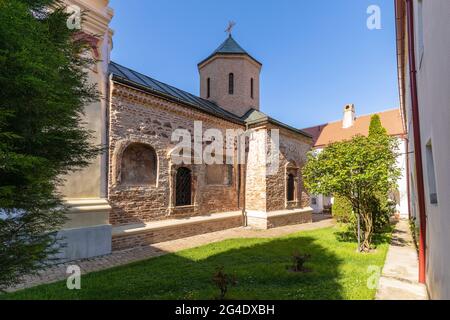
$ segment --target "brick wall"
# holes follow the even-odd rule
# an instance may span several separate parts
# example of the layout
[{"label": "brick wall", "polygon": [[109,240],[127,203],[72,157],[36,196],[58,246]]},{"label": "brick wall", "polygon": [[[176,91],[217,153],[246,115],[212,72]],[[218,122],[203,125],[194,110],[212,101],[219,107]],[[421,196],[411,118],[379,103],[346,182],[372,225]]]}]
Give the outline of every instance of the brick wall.
[{"label": "brick wall", "polygon": [[[261,66],[245,55],[236,55],[232,56],[225,56],[215,57],[205,63],[199,68],[200,78],[200,91],[201,97],[207,99],[207,79],[210,78],[210,83],[211,87],[209,100],[213,101],[227,109],[229,111],[239,116],[243,116],[249,109],[253,108],[259,110],[260,100],[259,98],[260,94],[260,72]],[[229,95],[229,75],[231,72],[234,76],[234,93]],[[253,92],[254,90],[253,99],[251,96],[251,77],[254,81]]]},{"label": "brick wall", "polygon": [[[110,107],[110,120],[109,141],[110,145],[109,192],[109,200],[112,207],[110,222],[114,225],[142,222],[170,218],[172,212],[177,213],[171,209],[173,201],[170,190],[172,184],[170,155],[170,151],[176,146],[176,142],[170,142],[173,130],[180,128],[189,130],[193,137],[195,120],[203,121],[203,131],[213,127],[222,131],[225,137],[225,129],[235,129],[242,128],[240,125],[217,118],[178,104],[114,83],[113,92]],[[211,187],[207,185],[203,165],[195,165],[194,174],[195,185],[194,189],[195,197],[195,204],[190,211],[183,208],[182,215],[195,215],[208,213],[232,211],[238,210],[237,179],[237,169],[233,170],[233,182],[229,185]],[[135,142],[146,144],[154,148],[158,159],[157,184],[149,186],[126,186],[120,182],[121,156],[126,147]]]},{"label": "brick wall", "polygon": [[112,241],[112,250],[121,250],[141,246],[145,246],[156,243],[193,236],[195,235],[213,232],[232,228],[241,227],[243,224],[243,216],[238,216],[236,217],[228,218],[221,220],[216,220],[207,222],[203,222],[196,224],[182,225],[156,230],[138,233],[130,235],[117,236],[113,236]]},{"label": "brick wall", "polygon": [[[289,209],[303,208],[309,206],[309,196],[304,187],[301,172],[302,168],[306,162],[306,154],[311,149],[312,143],[311,139],[293,133],[280,127],[272,126],[263,126],[255,130],[250,141],[249,154],[247,162],[246,201],[246,210],[268,212]],[[280,135],[279,165],[278,170],[266,175],[268,169],[266,165],[268,160],[264,143],[269,139],[265,132],[272,129],[279,129]],[[286,184],[288,169],[291,164],[295,167],[292,172],[296,172],[296,179],[295,181],[296,189],[295,201],[290,203],[286,202]]]},{"label": "brick wall", "polygon": [[[301,208],[309,205],[309,197],[305,191],[301,178],[301,169],[306,160],[306,153],[311,147],[310,139],[275,126],[265,126],[254,132],[249,140],[247,164],[242,166],[240,176],[237,164],[233,165],[233,176],[230,184],[218,185],[207,185],[205,164],[189,166],[193,173],[193,191],[192,206],[184,208],[174,208],[174,175],[176,168],[171,161],[170,153],[177,144],[171,141],[172,132],[179,127],[194,133],[194,120],[202,121],[203,132],[210,128],[219,129],[225,138],[225,129],[244,129],[242,126],[128,87],[114,82],[112,98],[110,104],[110,122],[109,139],[110,145],[109,160],[109,200],[112,207],[110,222],[114,225],[144,222],[182,216],[190,216],[240,210],[244,204],[244,189],[246,210],[263,211],[274,211],[289,208]],[[151,146],[155,151],[158,159],[156,183],[151,185],[135,186],[126,185],[120,182],[122,165],[121,158],[124,150],[132,143],[141,143]],[[275,175],[267,176],[265,141],[268,139],[264,130],[280,129],[280,158],[279,169]],[[286,201],[286,166],[293,161],[298,167],[296,202],[288,205]],[[237,180],[241,177],[240,186]],[[204,149],[209,144],[204,143]]]},{"label": "brick wall", "polygon": [[268,218],[267,223],[267,227],[270,228],[276,228],[282,226],[299,224],[306,223],[311,223],[312,221],[312,211],[309,212],[292,214],[290,215],[286,215],[271,217]]},{"label": "brick wall", "polygon": [[267,200],[266,197],[267,193],[266,178],[266,157],[264,145],[266,137],[264,128],[253,132],[249,140],[249,150],[247,158],[245,189],[245,204],[246,210],[259,211],[266,211]]},{"label": "brick wall", "polygon": [[[275,211],[279,210],[301,208],[309,206],[309,196],[303,184],[302,173],[302,169],[306,161],[306,154],[311,148],[312,142],[305,138],[294,135],[284,130],[280,130],[280,156],[279,171],[274,175],[267,176],[267,211]],[[289,204],[286,201],[286,194],[287,188],[286,184],[288,172],[296,172],[295,184],[296,186],[296,193],[295,197],[296,201]],[[290,165],[297,169],[289,169]]]}]

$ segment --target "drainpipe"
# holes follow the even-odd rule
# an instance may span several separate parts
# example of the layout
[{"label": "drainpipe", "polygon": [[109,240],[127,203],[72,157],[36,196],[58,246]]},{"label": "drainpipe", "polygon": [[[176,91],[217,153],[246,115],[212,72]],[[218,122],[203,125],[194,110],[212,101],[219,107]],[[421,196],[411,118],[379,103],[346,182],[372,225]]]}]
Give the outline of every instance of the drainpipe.
[{"label": "drainpipe", "polygon": [[409,64],[410,72],[411,99],[412,103],[412,114],[414,146],[417,191],[420,222],[419,249],[419,283],[426,283],[426,226],[427,220],[426,213],[425,200],[423,166],[422,153],[421,149],[422,145],[421,141],[419,108],[417,86],[417,80],[416,76],[417,72],[416,65],[415,42],[414,35],[414,9],[412,0],[406,0],[407,27],[408,37]]},{"label": "drainpipe", "polygon": [[[243,193],[242,202],[242,213],[244,220],[244,227],[248,227],[246,212],[246,161],[247,163],[246,159],[244,165],[240,164],[238,164],[239,177],[238,194],[238,199],[240,199],[241,193],[242,192]],[[241,138],[241,136],[246,135],[249,129],[249,126],[247,122],[245,125],[245,132],[240,135],[236,136],[239,142]],[[238,144],[238,163],[240,160],[240,152],[241,147],[239,143]],[[244,157],[245,155],[245,144],[244,146]],[[242,180],[242,191],[240,183]],[[239,200],[239,206],[241,205]]]}]

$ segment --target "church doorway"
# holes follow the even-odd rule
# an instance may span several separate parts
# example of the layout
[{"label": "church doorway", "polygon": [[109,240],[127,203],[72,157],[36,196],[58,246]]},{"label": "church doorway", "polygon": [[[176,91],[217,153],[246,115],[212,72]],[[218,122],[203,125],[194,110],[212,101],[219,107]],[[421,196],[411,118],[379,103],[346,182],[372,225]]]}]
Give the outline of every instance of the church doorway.
[{"label": "church doorway", "polygon": [[176,179],[176,206],[188,206],[192,204],[192,175],[191,170],[185,167],[182,167],[177,170]]}]

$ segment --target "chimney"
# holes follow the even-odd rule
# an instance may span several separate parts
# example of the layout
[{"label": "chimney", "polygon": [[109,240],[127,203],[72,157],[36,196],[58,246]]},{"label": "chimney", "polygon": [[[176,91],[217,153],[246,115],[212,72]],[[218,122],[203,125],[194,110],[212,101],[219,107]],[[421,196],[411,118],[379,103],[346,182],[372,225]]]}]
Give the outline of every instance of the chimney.
[{"label": "chimney", "polygon": [[356,118],[355,115],[355,108],[354,104],[347,104],[344,109],[343,126],[344,129],[352,127]]}]

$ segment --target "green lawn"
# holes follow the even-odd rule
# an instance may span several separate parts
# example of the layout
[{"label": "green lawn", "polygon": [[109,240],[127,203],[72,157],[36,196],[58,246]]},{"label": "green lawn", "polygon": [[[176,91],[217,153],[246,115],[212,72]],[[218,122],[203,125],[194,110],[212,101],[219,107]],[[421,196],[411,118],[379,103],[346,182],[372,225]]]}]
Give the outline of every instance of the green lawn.
[{"label": "green lawn", "polygon": [[[227,299],[373,299],[376,291],[367,288],[367,279],[372,274],[367,271],[369,266],[383,266],[388,246],[389,236],[385,236],[379,242],[376,250],[369,254],[359,254],[355,252],[356,246],[354,242],[343,241],[339,235],[340,229],[336,227],[297,233],[289,236],[273,239],[233,239],[171,254],[152,259],[81,276],[81,290],[67,290],[65,281],[47,285],[43,285],[3,296],[0,299],[214,299],[218,292],[210,279],[218,266],[225,266],[225,272],[235,274],[238,284],[230,289]],[[311,260],[305,265],[312,271],[308,273],[294,273],[288,270],[294,250],[311,254]]]}]

